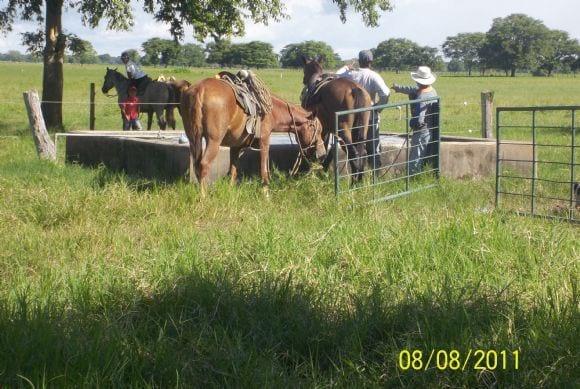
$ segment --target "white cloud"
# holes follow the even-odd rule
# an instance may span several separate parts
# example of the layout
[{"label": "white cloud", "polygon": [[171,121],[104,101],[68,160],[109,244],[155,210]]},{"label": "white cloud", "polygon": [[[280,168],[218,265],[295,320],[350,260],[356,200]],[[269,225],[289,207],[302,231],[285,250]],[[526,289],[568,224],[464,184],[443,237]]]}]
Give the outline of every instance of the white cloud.
[{"label": "white cloud", "polygon": [[[447,36],[463,32],[488,30],[494,17],[502,17],[512,13],[524,13],[544,21],[548,27],[568,31],[573,37],[580,38],[580,24],[576,20],[580,10],[580,2],[576,0],[489,0],[482,2],[467,0],[394,0],[395,10],[382,15],[379,28],[368,28],[363,25],[360,15],[349,13],[347,22],[343,25],[339,20],[337,8],[328,0],[290,0],[285,3],[290,19],[266,26],[247,23],[245,37],[233,39],[238,42],[260,40],[270,42],[278,52],[286,44],[312,39],[326,41],[344,58],[354,57],[360,49],[375,47],[380,41],[393,37],[405,37],[424,45],[439,47]],[[171,38],[167,26],[157,22],[142,10],[141,4],[134,5],[135,17],[135,26],[132,31],[126,32],[107,31],[103,25],[93,30],[84,27],[75,11],[63,14],[63,24],[67,30],[91,41],[98,52],[117,55],[127,48],[138,48],[143,41],[155,36]],[[23,50],[18,33],[36,29],[35,24],[18,22],[14,27],[14,32],[7,35],[6,39],[0,39],[0,52],[14,49]],[[190,27],[186,32],[187,41],[192,42]]]}]

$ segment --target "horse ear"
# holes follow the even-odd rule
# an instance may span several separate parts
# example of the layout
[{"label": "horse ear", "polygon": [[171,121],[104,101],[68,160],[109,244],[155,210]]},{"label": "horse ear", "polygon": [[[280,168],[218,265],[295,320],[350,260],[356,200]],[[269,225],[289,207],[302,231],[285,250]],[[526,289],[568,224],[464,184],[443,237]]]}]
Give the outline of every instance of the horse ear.
[{"label": "horse ear", "polygon": [[325,61],[325,57],[322,55],[318,55],[316,59],[316,63],[317,62],[322,65]]},{"label": "horse ear", "polygon": [[117,71],[118,67],[116,67],[112,70]]},{"label": "horse ear", "polygon": [[301,56],[301,60],[303,65],[306,65],[311,62],[310,59],[303,54]]}]

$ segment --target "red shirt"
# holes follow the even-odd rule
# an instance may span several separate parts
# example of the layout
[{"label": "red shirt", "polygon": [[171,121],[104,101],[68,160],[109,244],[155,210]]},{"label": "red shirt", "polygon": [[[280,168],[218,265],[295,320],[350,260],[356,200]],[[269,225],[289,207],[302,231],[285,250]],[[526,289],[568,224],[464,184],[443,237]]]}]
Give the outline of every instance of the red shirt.
[{"label": "red shirt", "polygon": [[139,99],[135,96],[133,97],[128,97],[122,104],[121,103],[123,112],[128,119],[129,120],[134,120],[139,118]]}]

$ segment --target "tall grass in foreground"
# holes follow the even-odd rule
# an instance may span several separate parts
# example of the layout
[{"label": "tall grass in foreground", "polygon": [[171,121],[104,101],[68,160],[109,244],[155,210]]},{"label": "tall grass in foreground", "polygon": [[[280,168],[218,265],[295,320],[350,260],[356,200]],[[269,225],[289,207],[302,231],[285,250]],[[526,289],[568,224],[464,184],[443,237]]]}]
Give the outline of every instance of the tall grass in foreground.
[{"label": "tall grass in foreground", "polygon": [[[443,181],[441,188],[392,202],[361,206],[348,196],[336,201],[330,179],[319,173],[293,179],[274,176],[271,201],[263,198],[256,179],[232,188],[222,181],[212,187],[208,199],[200,200],[197,189],[185,183],[168,185],[75,166],[53,165],[36,160],[31,140],[0,139],[0,385],[157,387],[180,386],[333,386],[486,387],[496,383],[500,387],[572,387],[578,385],[578,302],[578,227],[489,211],[494,194],[491,181]],[[470,349],[521,350],[520,370],[474,371],[400,371],[395,365],[402,349],[457,349],[463,353]]]}]

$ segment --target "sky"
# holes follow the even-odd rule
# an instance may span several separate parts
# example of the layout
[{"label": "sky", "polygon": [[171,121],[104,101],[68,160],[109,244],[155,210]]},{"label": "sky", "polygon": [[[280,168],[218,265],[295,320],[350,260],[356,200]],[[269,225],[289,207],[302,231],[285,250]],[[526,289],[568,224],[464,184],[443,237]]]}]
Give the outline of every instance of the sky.
[{"label": "sky", "polygon": [[[484,32],[489,29],[494,18],[506,16],[513,13],[523,13],[543,21],[549,28],[565,30],[574,38],[580,39],[580,24],[577,19],[580,14],[580,0],[393,0],[394,11],[382,13],[377,29],[365,27],[359,14],[349,13],[347,23],[341,24],[337,8],[328,0],[290,0],[284,2],[289,19],[266,26],[247,23],[245,37],[233,38],[233,42],[265,41],[271,43],[277,53],[287,44],[310,40],[321,40],[330,44],[343,59],[354,58],[360,50],[375,47],[379,42],[391,38],[408,38],[422,45],[439,47],[447,37],[463,32]],[[142,4],[138,1],[133,1],[136,23],[131,32],[106,31],[105,23],[93,30],[83,26],[77,13],[73,11],[63,14],[63,28],[91,42],[99,54],[119,55],[124,50],[131,48],[140,48],[141,43],[152,37],[170,38],[167,26],[157,22],[149,15],[142,11]],[[34,23],[17,22],[14,26],[13,31],[0,39],[0,52],[11,50],[26,51],[21,45],[19,33],[37,30]],[[185,42],[195,42],[189,29],[186,34]],[[6,0],[0,0],[0,6],[4,6]]]}]

